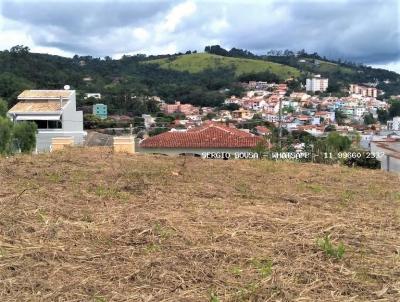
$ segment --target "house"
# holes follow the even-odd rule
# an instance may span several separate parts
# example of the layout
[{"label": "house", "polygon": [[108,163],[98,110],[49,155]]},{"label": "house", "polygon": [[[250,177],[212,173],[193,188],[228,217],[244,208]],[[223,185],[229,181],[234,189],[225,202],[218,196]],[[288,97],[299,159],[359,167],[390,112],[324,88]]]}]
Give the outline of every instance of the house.
[{"label": "house", "polygon": [[390,121],[387,121],[387,130],[389,130],[400,131],[400,117],[396,116],[398,117],[392,117],[394,118]]},{"label": "house", "polygon": [[224,159],[239,152],[251,152],[253,148],[257,146],[258,143],[263,142],[263,139],[252,134],[240,130],[233,127],[229,127],[223,124],[211,122],[199,127],[195,127],[186,131],[173,131],[165,132],[155,136],[147,138],[141,141],[139,145],[139,152],[147,153],[171,155],[182,155],[187,154],[206,157],[204,155],[209,153],[220,154],[225,154]]},{"label": "house", "polygon": [[38,128],[36,151],[41,152],[50,151],[52,139],[56,137],[73,137],[75,144],[82,144],[87,133],[83,131],[83,115],[82,111],[76,111],[76,94],[74,90],[24,90],[18,97],[19,102],[8,111],[8,115],[13,122],[17,123],[23,121],[30,121],[36,123]]},{"label": "house", "polygon": [[182,113],[186,115],[195,114],[199,114],[199,108],[194,106],[190,104],[180,104],[182,103],[178,101],[173,104],[164,104],[161,109],[167,114],[178,113]]},{"label": "house", "polygon": [[154,123],[155,125],[156,120],[155,118],[148,114],[142,114],[142,117],[144,121],[144,125],[146,129],[149,129]]},{"label": "house", "polygon": [[383,138],[385,139],[374,140],[370,142],[370,150],[372,154],[377,155],[376,158],[380,161],[382,170],[393,172],[400,173],[400,139],[392,138]]},{"label": "house", "polygon": [[101,98],[101,94],[99,93],[86,93],[84,97],[84,99],[93,98],[100,100]]},{"label": "house", "polygon": [[106,119],[107,117],[107,105],[98,103],[93,105],[93,114],[101,119]]},{"label": "house", "polygon": [[265,136],[271,134],[271,130],[264,126],[256,126],[255,129],[256,129],[256,133],[261,136]]},{"label": "house", "polygon": [[238,109],[240,110],[236,110],[232,111],[232,117],[236,119],[250,119],[252,118],[254,114],[249,111],[242,108]]}]

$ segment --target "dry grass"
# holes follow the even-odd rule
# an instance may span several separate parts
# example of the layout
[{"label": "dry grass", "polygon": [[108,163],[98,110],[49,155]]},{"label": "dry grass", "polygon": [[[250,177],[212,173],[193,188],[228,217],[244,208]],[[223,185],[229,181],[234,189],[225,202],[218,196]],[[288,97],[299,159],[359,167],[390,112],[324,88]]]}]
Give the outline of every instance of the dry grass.
[{"label": "dry grass", "polygon": [[[143,155],[114,155],[106,151],[79,149],[49,155],[21,156],[0,160],[0,301],[337,301],[400,301],[400,198],[399,177],[378,171],[361,170],[332,166],[262,161],[214,161]],[[328,234],[335,247],[341,242],[346,246],[343,258],[330,257],[316,242]]]}]

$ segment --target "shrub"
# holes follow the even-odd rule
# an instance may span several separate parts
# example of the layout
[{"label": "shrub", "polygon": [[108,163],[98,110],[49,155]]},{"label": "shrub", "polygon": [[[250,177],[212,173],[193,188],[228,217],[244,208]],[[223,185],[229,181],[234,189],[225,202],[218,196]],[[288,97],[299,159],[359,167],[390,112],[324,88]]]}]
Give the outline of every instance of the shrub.
[{"label": "shrub", "polygon": [[0,115],[0,154],[5,154],[10,153],[10,145],[12,134],[12,122],[7,118],[1,117]]},{"label": "shrub", "polygon": [[34,150],[36,145],[36,136],[37,126],[35,123],[31,122],[21,122],[14,124],[13,131],[13,138],[15,141],[18,148],[24,153],[30,152]]},{"label": "shrub", "polygon": [[329,235],[325,235],[325,237],[323,238],[319,238],[317,241],[317,245],[324,251],[327,256],[333,257],[337,259],[341,259],[344,256],[345,250],[344,244],[342,242],[340,243],[336,246],[332,243]]},{"label": "shrub", "polygon": [[8,110],[8,106],[7,102],[0,98],[0,117],[6,117],[7,112]]}]

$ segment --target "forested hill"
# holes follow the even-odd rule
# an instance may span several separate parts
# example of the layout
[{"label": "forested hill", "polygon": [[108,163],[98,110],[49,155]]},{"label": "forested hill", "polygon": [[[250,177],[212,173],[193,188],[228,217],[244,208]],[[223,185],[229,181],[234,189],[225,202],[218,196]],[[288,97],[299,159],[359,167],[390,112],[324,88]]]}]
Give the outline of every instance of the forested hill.
[{"label": "forested hill", "polygon": [[224,53],[216,53],[209,49],[207,53],[192,53],[157,56],[147,56],[143,55],[125,56],[118,60],[107,57],[101,59],[88,56],[76,56],[69,58],[45,54],[31,53],[27,47],[17,46],[10,50],[0,52],[0,97],[8,101],[10,106],[16,101],[16,97],[21,90],[30,88],[43,89],[58,89],[67,84],[78,91],[78,101],[82,101],[83,94],[87,92],[100,92],[103,96],[103,102],[107,103],[112,112],[136,114],[135,105],[128,101],[128,96],[139,96],[158,95],[168,101],[179,100],[197,105],[210,106],[219,105],[227,95],[241,94],[241,89],[237,82],[243,80],[284,81],[291,78],[290,89],[298,89],[300,82],[304,82],[306,76],[316,72],[330,78],[330,93],[338,93],[350,83],[378,82],[378,88],[385,90],[387,95],[400,94],[400,75],[393,72],[348,63],[327,61],[315,54],[272,54],[264,56],[256,56],[248,52],[237,50]]}]

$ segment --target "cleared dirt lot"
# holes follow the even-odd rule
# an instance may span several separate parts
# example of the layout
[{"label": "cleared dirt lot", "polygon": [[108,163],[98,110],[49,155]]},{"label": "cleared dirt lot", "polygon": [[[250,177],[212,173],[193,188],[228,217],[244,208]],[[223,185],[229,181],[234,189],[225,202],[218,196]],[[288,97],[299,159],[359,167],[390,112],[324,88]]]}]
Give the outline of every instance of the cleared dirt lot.
[{"label": "cleared dirt lot", "polygon": [[[0,301],[338,301],[400,301],[400,177],[382,172],[333,166],[265,161],[221,161],[145,155],[115,155],[105,149],[78,148],[60,153],[34,156],[20,156],[0,159]],[[335,250],[342,243],[346,251],[340,257],[335,256],[320,244],[326,235]]]}]

